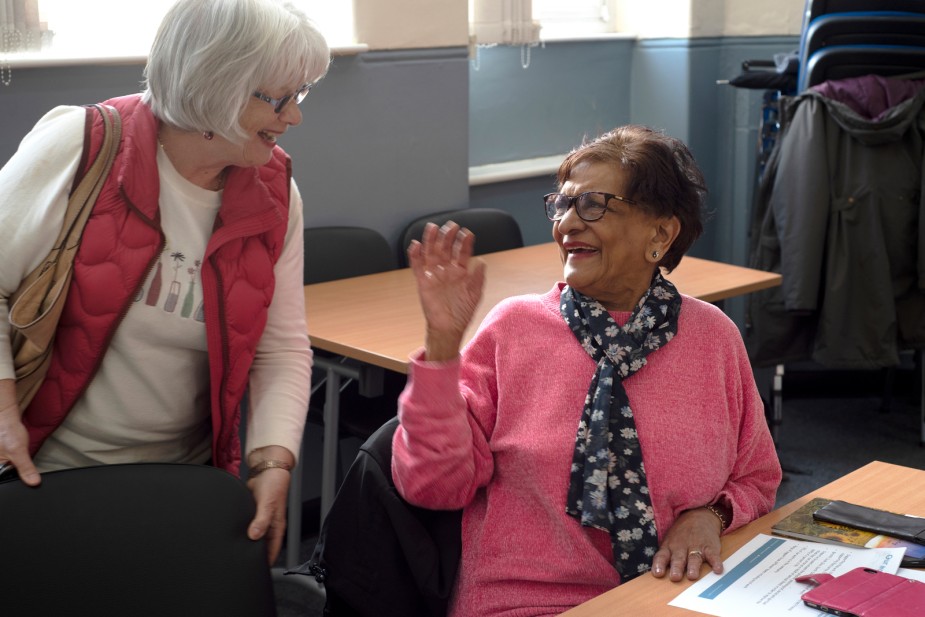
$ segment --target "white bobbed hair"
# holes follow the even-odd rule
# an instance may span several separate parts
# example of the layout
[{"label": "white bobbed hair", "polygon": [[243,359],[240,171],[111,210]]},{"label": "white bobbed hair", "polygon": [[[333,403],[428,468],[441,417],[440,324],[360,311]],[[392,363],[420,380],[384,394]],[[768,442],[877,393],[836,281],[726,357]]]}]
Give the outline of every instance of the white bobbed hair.
[{"label": "white bobbed hair", "polygon": [[156,35],[144,73],[146,86],[142,99],[159,119],[182,130],[193,131],[211,131],[233,142],[241,142],[247,137],[239,122],[242,112],[257,89],[278,90],[315,82],[325,75],[330,62],[330,50],[324,37],[306,15],[289,3],[278,0],[179,0],[166,14]]}]

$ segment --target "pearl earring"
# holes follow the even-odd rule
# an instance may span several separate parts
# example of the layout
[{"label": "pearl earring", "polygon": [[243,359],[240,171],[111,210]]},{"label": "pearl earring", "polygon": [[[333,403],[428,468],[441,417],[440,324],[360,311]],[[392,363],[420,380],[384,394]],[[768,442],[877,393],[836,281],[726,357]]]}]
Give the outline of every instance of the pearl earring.
[{"label": "pearl earring", "polygon": [[206,140],[212,141],[213,137],[214,137],[214,133],[211,131],[205,131],[202,133],[202,137]]}]

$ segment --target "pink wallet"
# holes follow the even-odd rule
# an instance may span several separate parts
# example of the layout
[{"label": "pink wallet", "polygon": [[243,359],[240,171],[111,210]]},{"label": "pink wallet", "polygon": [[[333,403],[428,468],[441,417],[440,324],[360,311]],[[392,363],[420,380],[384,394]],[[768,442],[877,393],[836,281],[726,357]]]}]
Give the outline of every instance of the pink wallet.
[{"label": "pink wallet", "polygon": [[796,578],[796,582],[816,584],[816,586],[801,596],[805,604],[812,608],[844,617],[922,617],[925,613],[925,583],[912,579],[867,568],[857,568],[837,577],[824,573],[800,576]]}]

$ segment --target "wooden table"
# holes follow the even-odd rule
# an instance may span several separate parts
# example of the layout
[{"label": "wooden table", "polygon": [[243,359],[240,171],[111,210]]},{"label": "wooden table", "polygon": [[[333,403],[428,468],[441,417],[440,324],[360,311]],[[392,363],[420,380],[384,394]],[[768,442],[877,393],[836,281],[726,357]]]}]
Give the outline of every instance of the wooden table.
[{"label": "wooden table", "polygon": [[[407,372],[408,356],[423,344],[424,322],[411,269],[405,269],[305,286],[306,317],[313,347],[398,372]],[[557,245],[551,242],[480,256],[487,263],[486,280],[483,298],[466,338],[470,338],[486,313],[503,298],[528,293],[544,293],[562,278],[562,265]],[[710,302],[716,302],[781,284],[781,275],[692,257],[685,257],[668,277],[682,293]]]},{"label": "wooden table", "polygon": [[[838,499],[861,505],[903,513],[925,516],[925,471],[875,461],[782,507],[725,536],[722,542],[722,556],[727,558],[759,533],[770,534],[772,526],[814,497]],[[688,581],[673,583],[665,579],[657,579],[650,575],[644,575],[564,613],[562,617],[611,617],[615,615],[643,615],[650,617],[697,615],[701,613],[671,606],[667,604],[694,582]]]}]

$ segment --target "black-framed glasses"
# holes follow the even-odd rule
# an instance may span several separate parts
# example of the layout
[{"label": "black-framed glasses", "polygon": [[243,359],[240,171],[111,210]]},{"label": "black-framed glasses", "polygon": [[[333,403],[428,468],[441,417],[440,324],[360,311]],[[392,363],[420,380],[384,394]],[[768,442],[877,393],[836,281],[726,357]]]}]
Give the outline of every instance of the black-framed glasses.
[{"label": "black-framed glasses", "polygon": [[601,192],[586,192],[575,196],[571,196],[559,193],[550,193],[544,196],[545,211],[549,221],[557,221],[562,219],[574,204],[578,217],[587,222],[599,221],[609,209],[607,205],[612,198],[635,206],[636,201],[613,194]]},{"label": "black-framed glasses", "polygon": [[303,101],[313,87],[312,83],[306,83],[299,88],[295,93],[284,96],[278,99],[269,96],[258,91],[253,91],[253,96],[274,106],[274,110],[277,114],[281,113],[290,100],[294,100],[297,105]]}]

